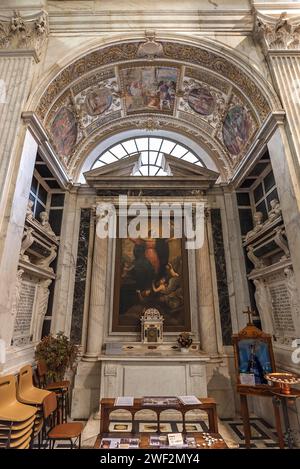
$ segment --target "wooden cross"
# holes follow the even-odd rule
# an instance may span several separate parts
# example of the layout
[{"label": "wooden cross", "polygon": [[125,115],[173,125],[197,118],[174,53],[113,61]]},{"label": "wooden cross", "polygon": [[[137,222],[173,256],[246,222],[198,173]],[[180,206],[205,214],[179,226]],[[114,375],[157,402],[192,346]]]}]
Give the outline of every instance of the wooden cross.
[{"label": "wooden cross", "polygon": [[251,325],[253,324],[252,317],[253,316],[255,316],[255,312],[250,310],[249,306],[248,306],[246,311],[243,311],[243,314],[248,314],[248,321],[247,325]]}]

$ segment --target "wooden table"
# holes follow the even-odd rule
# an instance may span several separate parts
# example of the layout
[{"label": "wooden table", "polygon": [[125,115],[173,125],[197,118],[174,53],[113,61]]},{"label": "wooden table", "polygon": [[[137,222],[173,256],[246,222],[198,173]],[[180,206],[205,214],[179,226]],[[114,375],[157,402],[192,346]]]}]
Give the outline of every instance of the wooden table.
[{"label": "wooden table", "polygon": [[136,413],[142,410],[153,410],[157,415],[158,428],[157,432],[160,432],[160,416],[161,412],[172,409],[181,412],[183,419],[183,432],[186,432],[185,421],[185,415],[188,411],[195,410],[203,410],[208,414],[209,432],[214,433],[218,433],[218,424],[216,408],[216,401],[212,398],[199,398],[201,404],[185,405],[180,402],[175,405],[161,406],[148,404],[143,406],[143,398],[135,398],[133,406],[114,406],[115,398],[103,398],[100,402],[100,434],[109,433],[109,417],[111,412],[120,409],[129,411],[133,420]]},{"label": "wooden table", "polygon": [[[124,432],[120,433],[115,432],[109,433],[103,435],[99,434],[94,445],[94,449],[102,449],[100,447],[102,438],[139,438],[140,442],[139,449],[151,449],[155,450],[160,448],[154,446],[150,446],[150,436],[153,436],[153,433],[148,432],[140,433],[132,433]],[[196,442],[196,449],[227,449],[228,447],[226,443],[223,439],[220,434],[216,433],[209,432],[210,436],[217,438],[222,441],[217,441],[211,446],[204,446],[205,442],[204,438],[203,433],[194,433],[190,432],[192,433],[187,433],[187,436],[195,438]],[[167,435],[165,432],[160,435]],[[189,448],[181,448],[184,450]],[[173,447],[168,447],[171,449]]]}]

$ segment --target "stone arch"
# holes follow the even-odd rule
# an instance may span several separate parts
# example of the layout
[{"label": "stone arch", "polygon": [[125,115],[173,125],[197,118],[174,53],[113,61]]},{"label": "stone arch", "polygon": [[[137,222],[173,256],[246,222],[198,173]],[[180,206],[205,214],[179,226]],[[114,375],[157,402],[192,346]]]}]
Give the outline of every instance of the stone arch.
[{"label": "stone arch", "polygon": [[[250,66],[241,54],[215,41],[204,39],[193,40],[189,38],[164,35],[155,40],[163,47],[163,54],[157,57],[147,58],[138,56],[139,48],[145,39],[134,37],[124,39],[116,38],[108,43],[85,46],[76,56],[66,64],[64,59],[59,66],[50,71],[46,79],[31,97],[28,105],[35,113],[46,129],[51,142],[51,127],[57,114],[62,107],[69,107],[74,117],[74,126],[77,130],[74,146],[69,154],[59,154],[61,160],[72,180],[76,180],[84,161],[105,135],[110,135],[123,130],[137,128],[138,122],[147,129],[163,127],[187,136],[200,144],[218,167],[222,180],[229,180],[235,167],[246,153],[259,129],[271,113],[280,109],[280,104],[275,92],[254,65]],[[176,89],[176,106],[171,116],[158,110],[154,113],[145,112],[130,114],[124,103],[124,86],[120,77],[122,73],[130,67],[161,67],[178,68],[178,85]],[[86,131],[81,119],[81,111],[75,100],[77,91],[82,89],[82,83],[96,83],[109,78],[108,68],[114,71],[118,90],[114,94],[119,96],[120,105],[119,111],[96,121]],[[218,111],[219,122],[215,127],[207,120],[185,110],[182,102],[187,96],[189,83],[200,83],[214,90],[224,104]],[[248,142],[238,155],[232,154],[224,144],[222,134],[226,114],[233,106],[246,109],[251,128]]]}]

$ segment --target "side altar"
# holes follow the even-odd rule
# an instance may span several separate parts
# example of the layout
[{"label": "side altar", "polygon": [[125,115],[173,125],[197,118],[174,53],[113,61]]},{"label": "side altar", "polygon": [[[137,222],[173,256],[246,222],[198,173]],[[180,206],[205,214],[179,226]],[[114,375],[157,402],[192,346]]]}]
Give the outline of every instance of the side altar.
[{"label": "side altar", "polygon": [[208,355],[198,350],[198,346],[184,354],[172,344],[163,344],[152,345],[141,343],[127,343],[120,346],[119,353],[109,350],[109,353],[98,356],[101,364],[100,398],[132,395],[139,397],[146,395],[199,395],[206,397],[207,393],[206,365],[210,360]]},{"label": "side altar", "polygon": [[[82,330],[83,356],[77,368],[72,399],[72,418],[87,418],[98,409],[99,399],[128,395],[138,398],[147,395],[209,395],[217,400],[219,415],[228,416],[233,406],[232,390],[227,352],[224,348],[219,308],[223,300],[223,293],[219,295],[217,278],[220,261],[215,260],[215,244],[220,240],[213,237],[213,223],[221,218],[220,209],[216,208],[218,191],[214,188],[219,173],[164,154],[167,176],[144,177],[132,175],[134,166],[140,162],[138,153],[118,162],[91,170],[84,175],[88,186],[82,192],[82,206],[91,208],[90,236],[87,265],[87,278],[83,311],[84,317],[84,326]],[[143,236],[129,234],[128,227],[134,220],[132,212],[128,213],[128,207],[143,209],[142,220],[150,220],[151,207],[159,205],[170,208],[169,235],[162,231],[162,218],[159,213],[155,230],[151,225]],[[191,226],[202,225],[202,245],[191,249],[187,247],[187,233],[175,237],[175,226],[186,227],[184,207],[191,207]],[[116,238],[99,238],[96,227],[111,217],[115,220],[112,226],[119,227],[122,220],[125,235],[117,233]],[[183,332],[192,333],[194,343],[187,353],[182,353],[176,342],[178,335]],[[149,314],[141,320],[147,309]]]}]

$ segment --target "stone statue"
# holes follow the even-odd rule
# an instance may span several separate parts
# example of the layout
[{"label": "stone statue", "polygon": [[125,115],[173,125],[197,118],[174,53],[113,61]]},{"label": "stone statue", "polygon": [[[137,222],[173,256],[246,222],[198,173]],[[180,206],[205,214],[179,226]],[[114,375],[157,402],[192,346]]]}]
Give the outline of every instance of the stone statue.
[{"label": "stone statue", "polygon": [[254,295],[256,304],[259,311],[262,324],[262,328],[265,332],[274,335],[274,327],[272,315],[273,308],[272,303],[272,299],[271,294],[268,287],[263,279],[254,279],[254,283],[256,290]]},{"label": "stone statue", "polygon": [[261,212],[256,212],[253,214],[254,228],[246,234],[246,241],[251,237],[257,233],[262,229],[263,225],[263,213]]},{"label": "stone statue", "polygon": [[271,208],[269,212],[268,213],[268,221],[270,222],[281,216],[281,210],[279,202],[276,198],[270,201]]},{"label": "stone statue", "polygon": [[56,237],[55,233],[53,231],[49,222],[49,217],[47,212],[46,211],[42,211],[39,215],[41,225],[46,233],[54,237]]},{"label": "stone statue", "polygon": [[33,232],[34,231],[33,228],[28,228],[24,230],[21,246],[20,255],[20,259],[24,261],[30,262],[29,256],[24,252],[32,245],[34,241]]},{"label": "stone statue", "polygon": [[28,202],[26,212],[26,219],[31,220],[33,219],[33,213],[32,208],[34,204],[34,202],[33,201],[29,199]]}]

